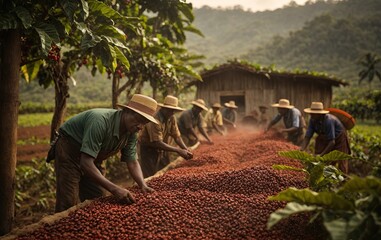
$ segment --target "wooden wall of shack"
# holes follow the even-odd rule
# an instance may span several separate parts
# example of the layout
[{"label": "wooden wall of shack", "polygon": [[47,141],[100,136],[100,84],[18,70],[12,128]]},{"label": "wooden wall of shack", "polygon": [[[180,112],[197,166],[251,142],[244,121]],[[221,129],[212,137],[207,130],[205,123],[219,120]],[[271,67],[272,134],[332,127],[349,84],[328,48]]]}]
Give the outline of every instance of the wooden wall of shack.
[{"label": "wooden wall of shack", "polygon": [[223,71],[217,71],[210,74],[202,75],[204,81],[197,83],[197,89],[196,98],[203,98],[209,107],[215,102],[219,102],[223,105],[225,103],[220,101],[220,96],[235,96],[239,95],[244,96],[245,102],[245,107],[240,106],[239,110],[240,116],[249,115],[254,110],[258,110],[259,105],[264,105],[269,107],[268,112],[270,116],[278,112],[276,109],[271,107],[270,105],[278,102],[280,98],[284,98],[289,99],[291,104],[297,107],[303,113],[304,108],[310,107],[312,101],[322,101],[325,107],[330,107],[332,100],[332,84],[316,77],[306,75],[284,74],[277,73],[267,74],[239,69],[231,69]]}]

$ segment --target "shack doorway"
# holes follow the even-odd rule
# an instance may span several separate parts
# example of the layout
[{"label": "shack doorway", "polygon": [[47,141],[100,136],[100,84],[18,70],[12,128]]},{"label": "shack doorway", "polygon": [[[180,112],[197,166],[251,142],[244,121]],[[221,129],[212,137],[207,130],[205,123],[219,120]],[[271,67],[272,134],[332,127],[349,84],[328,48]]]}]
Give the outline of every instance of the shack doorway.
[{"label": "shack doorway", "polygon": [[245,96],[243,95],[227,95],[229,96],[223,95],[225,96],[220,96],[220,102],[225,108],[224,104],[229,102],[230,101],[235,101],[235,105],[238,107],[237,110],[238,115],[240,118],[244,116],[245,114],[245,108],[246,110],[245,101]]}]

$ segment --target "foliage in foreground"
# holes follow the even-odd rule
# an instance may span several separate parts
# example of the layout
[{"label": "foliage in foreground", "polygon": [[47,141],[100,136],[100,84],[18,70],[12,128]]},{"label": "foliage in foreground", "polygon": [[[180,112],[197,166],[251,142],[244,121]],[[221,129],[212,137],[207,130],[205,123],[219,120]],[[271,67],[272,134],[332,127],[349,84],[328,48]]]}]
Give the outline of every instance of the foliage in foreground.
[{"label": "foliage in foreground", "polygon": [[329,165],[334,161],[348,159],[349,155],[335,151],[322,157],[316,157],[304,152],[296,151],[291,151],[287,152],[280,152],[279,155],[296,159],[300,161],[304,164],[304,168],[299,169],[286,166],[274,166],[274,169],[293,170],[306,172],[310,187],[315,190],[307,189],[288,188],[274,196],[269,197],[269,200],[284,201],[288,202],[285,208],[277,210],[270,215],[267,225],[269,229],[283,219],[287,218],[292,215],[304,212],[312,212],[311,223],[318,219],[322,220],[325,228],[333,240],[352,239],[381,239],[381,179],[374,176],[368,176],[364,178],[353,176],[342,185],[344,179],[339,170]]},{"label": "foliage in foreground", "polygon": [[28,215],[32,215],[34,211],[45,210],[52,210],[53,204],[53,200],[55,197],[55,180],[54,169],[53,164],[47,164],[44,159],[33,159],[30,165],[21,165],[16,168],[16,185],[15,198],[16,212],[19,214]]}]

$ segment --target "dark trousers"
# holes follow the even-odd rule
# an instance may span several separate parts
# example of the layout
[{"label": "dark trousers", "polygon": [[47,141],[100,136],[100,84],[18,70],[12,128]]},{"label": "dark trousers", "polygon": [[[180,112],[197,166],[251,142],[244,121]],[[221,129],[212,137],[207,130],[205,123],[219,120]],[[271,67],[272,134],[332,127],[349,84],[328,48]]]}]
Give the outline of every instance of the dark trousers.
[{"label": "dark trousers", "polygon": [[[335,144],[332,150],[330,151],[336,150],[349,154],[351,154],[350,146],[348,137],[346,131],[343,131],[342,133],[335,138]],[[318,135],[318,136],[315,141],[315,154],[319,154],[324,150],[327,145],[329,141],[324,135]],[[342,160],[340,161],[332,163],[339,166],[337,167],[344,173],[348,174],[349,164],[348,160]]]},{"label": "dark trousers", "polygon": [[[90,179],[84,175],[80,167],[80,144],[73,139],[67,136],[61,136],[56,143],[55,155],[56,155],[54,166],[55,166],[56,180],[56,203],[55,212],[61,212],[85,200],[97,198],[103,196],[104,192],[103,188],[96,184]],[[101,166],[101,163],[95,163],[96,166],[103,175],[104,170]]]},{"label": "dark trousers", "polygon": [[161,151],[151,147],[142,145],[144,146],[140,146],[140,155],[141,161],[140,163],[142,171],[144,178],[146,178],[152,176],[158,171],[162,169],[170,163],[170,160],[167,154],[165,154]]}]

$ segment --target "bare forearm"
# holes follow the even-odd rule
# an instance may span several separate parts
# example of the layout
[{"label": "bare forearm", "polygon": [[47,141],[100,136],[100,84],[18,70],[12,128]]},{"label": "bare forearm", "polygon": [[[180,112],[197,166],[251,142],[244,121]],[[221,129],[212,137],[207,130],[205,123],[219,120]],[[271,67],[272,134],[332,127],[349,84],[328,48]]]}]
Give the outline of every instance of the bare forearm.
[{"label": "bare forearm", "polygon": [[154,148],[159,149],[166,151],[173,152],[178,152],[179,150],[179,149],[168,144],[162,141],[156,141],[149,144],[149,145]]},{"label": "bare forearm", "polygon": [[209,137],[204,128],[200,127],[199,129],[201,134],[210,142],[211,142],[211,141]]},{"label": "bare forearm", "polygon": [[96,167],[94,163],[94,158],[93,158],[86,154],[81,154],[80,165],[81,168],[85,175],[89,177],[96,183],[111,193],[115,194],[114,193],[118,187],[118,186],[113,183],[103,176],[99,170]]},{"label": "bare forearm", "polygon": [[131,161],[127,162],[127,166],[131,175],[131,176],[137,184],[141,187],[146,186],[142,172],[139,162],[135,160],[136,161]]},{"label": "bare forearm", "polygon": [[174,138],[176,143],[179,145],[177,146],[179,146],[183,149],[188,149],[184,142],[183,141],[181,137],[181,136]]}]

